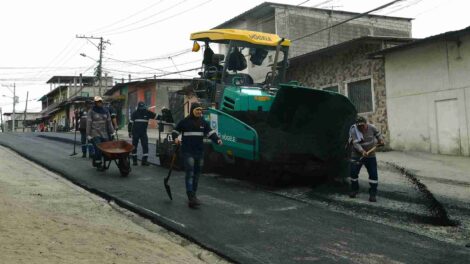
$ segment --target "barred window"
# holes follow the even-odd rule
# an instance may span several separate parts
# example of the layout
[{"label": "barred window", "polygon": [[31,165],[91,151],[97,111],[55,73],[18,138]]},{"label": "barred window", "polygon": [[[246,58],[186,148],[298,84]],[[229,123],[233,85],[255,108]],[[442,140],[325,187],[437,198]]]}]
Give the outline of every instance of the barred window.
[{"label": "barred window", "polygon": [[372,94],[371,79],[366,79],[368,80],[364,80],[348,83],[348,96],[351,101],[356,108],[358,113],[364,113],[373,111],[373,101]]},{"label": "barred window", "polygon": [[336,85],[334,86],[325,87],[321,90],[331,91],[332,92],[337,92],[338,94],[339,89],[338,91],[338,86]]}]

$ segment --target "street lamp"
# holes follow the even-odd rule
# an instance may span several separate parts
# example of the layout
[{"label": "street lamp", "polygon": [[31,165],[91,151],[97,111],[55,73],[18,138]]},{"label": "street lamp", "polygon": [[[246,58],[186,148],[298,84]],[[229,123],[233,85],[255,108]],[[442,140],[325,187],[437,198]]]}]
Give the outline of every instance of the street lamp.
[{"label": "street lamp", "polygon": [[[101,96],[101,59],[100,61],[96,60],[93,58],[88,56],[84,53],[80,53],[80,56],[88,58],[98,63],[97,72],[98,77],[99,81],[99,94],[97,95]],[[95,93],[95,90],[94,91]]]},{"label": "street lamp", "polygon": [[[4,95],[1,96],[6,97],[8,97],[13,99],[13,107],[12,120],[13,118],[12,127],[12,132],[15,132],[15,107],[17,102],[18,104],[18,97],[16,95],[16,85],[14,82],[13,87],[13,97],[8,96]],[[12,86],[6,85],[1,85],[4,87],[10,87]]]}]

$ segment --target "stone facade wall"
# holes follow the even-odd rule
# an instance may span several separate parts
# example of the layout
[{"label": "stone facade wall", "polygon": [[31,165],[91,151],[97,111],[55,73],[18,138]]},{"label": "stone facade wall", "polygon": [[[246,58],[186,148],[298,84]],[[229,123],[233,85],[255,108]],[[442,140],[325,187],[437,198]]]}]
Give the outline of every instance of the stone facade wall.
[{"label": "stone facade wall", "polygon": [[329,54],[311,56],[293,61],[290,66],[287,76],[287,80],[295,80],[300,82],[305,86],[320,89],[325,87],[337,85],[340,93],[346,96],[348,83],[355,81],[367,79],[371,79],[373,92],[374,112],[359,113],[368,119],[370,123],[374,124],[384,135],[386,142],[389,142],[389,131],[387,119],[386,94],[385,83],[385,69],[383,60],[379,59],[368,59],[367,54],[380,49],[382,45],[378,44],[363,44],[353,47],[344,49],[340,52],[333,52]]}]

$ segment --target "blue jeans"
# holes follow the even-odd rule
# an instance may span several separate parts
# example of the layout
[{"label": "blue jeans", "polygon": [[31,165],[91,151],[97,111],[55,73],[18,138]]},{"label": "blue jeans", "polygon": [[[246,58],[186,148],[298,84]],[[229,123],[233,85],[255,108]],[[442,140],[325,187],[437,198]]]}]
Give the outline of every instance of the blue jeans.
[{"label": "blue jeans", "polygon": [[86,132],[82,132],[82,131],[80,132],[81,136],[81,144],[82,152],[86,154],[88,148],[88,151],[90,156],[94,155],[94,151],[92,143],[90,142],[87,143]]},{"label": "blue jeans", "polygon": [[353,161],[351,165],[351,175],[350,173],[351,181],[351,185],[352,191],[358,191],[359,189],[358,176],[363,164],[365,166],[368,172],[369,176],[369,186],[370,184],[369,194],[375,196],[377,193],[378,179],[377,164],[376,157],[365,157],[363,158],[352,158]]},{"label": "blue jeans", "polygon": [[102,154],[101,150],[97,147],[98,144],[108,141],[108,140],[102,137],[94,137],[92,140],[92,142],[94,150],[94,154],[93,159],[95,164],[100,165],[102,164]]},{"label": "blue jeans", "polygon": [[198,181],[202,170],[203,164],[203,154],[202,154],[183,153],[183,157],[185,170],[185,177],[186,189],[187,193],[190,193],[195,194],[197,190],[198,185]]}]

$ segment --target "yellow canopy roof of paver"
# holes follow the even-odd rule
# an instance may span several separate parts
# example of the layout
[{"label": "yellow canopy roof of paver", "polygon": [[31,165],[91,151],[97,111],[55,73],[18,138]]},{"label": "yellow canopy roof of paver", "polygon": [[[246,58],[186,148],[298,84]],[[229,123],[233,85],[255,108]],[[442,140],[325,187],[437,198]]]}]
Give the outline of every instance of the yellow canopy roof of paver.
[{"label": "yellow canopy roof of paver", "polygon": [[[223,43],[227,43],[231,40],[247,42],[252,44],[268,46],[272,46],[275,47],[281,39],[278,35],[261,32],[252,31],[236,29],[214,29],[212,30],[204,31],[192,33],[190,39],[193,40],[205,41],[208,40],[214,42]],[[290,46],[291,41],[285,38],[281,45],[284,46]]]}]

